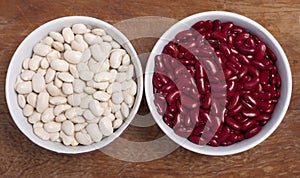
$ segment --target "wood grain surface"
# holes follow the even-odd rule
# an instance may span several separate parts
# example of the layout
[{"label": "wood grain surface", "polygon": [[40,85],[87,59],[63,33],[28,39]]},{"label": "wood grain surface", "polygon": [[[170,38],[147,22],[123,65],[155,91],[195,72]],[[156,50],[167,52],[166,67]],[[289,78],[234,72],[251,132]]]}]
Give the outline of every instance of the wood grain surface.
[{"label": "wood grain surface", "polygon": [[[29,0],[0,0],[0,123],[0,177],[273,177],[299,177],[300,171],[300,88],[299,80],[300,72],[300,0],[270,0],[266,1],[256,0],[217,0],[213,1],[195,0],[167,1],[163,0],[143,1],[130,0],[99,1],[93,0],[81,1],[77,0],[51,1]],[[123,161],[115,157],[110,156],[104,153],[115,151],[115,156],[123,153],[137,155],[148,157],[159,153],[147,152],[148,148],[140,147],[133,152],[124,147],[121,152],[108,147],[103,150],[77,155],[67,155],[54,153],[41,148],[30,141],[18,130],[9,113],[6,103],[4,86],[7,69],[12,56],[17,47],[25,37],[37,27],[50,20],[60,17],[74,15],[84,15],[98,18],[112,24],[119,24],[126,20],[139,17],[156,16],[169,18],[175,20],[180,20],[190,15],[208,10],[222,10],[234,12],[244,15],[260,23],[272,33],[280,43],[285,51],[291,66],[293,78],[293,95],[289,109],[283,121],[276,131],[265,141],[249,151],[234,155],[218,157],[197,154],[180,147],[176,149],[171,153],[159,159],[145,162],[135,162]],[[123,140],[128,140],[134,142],[146,142],[165,136],[157,125],[146,127],[139,127],[131,125],[121,136]],[[153,36],[136,39],[132,38],[133,44],[139,54],[143,63],[147,61],[147,56],[158,39]],[[150,119],[145,100],[139,111],[140,119]],[[173,23],[172,20],[165,24],[153,27],[158,29],[158,35]],[[146,25],[142,28],[138,27],[130,29],[141,29],[154,28]],[[124,30],[125,35],[133,32]],[[175,145],[169,142],[169,146]]]}]

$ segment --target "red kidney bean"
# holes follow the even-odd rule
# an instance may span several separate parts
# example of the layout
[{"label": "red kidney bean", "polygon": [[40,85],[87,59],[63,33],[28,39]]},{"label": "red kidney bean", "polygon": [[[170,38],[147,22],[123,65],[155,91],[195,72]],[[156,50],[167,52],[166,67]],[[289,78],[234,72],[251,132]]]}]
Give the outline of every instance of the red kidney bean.
[{"label": "red kidney bean", "polygon": [[245,90],[251,90],[257,87],[258,87],[259,81],[259,77],[256,77],[254,78],[249,81],[245,83],[244,84],[243,86]]},{"label": "red kidney bean", "polygon": [[[239,53],[237,49],[233,48],[230,49],[232,54],[234,55],[238,55]],[[230,39],[230,36],[227,38]]]},{"label": "red kidney bean", "polygon": [[176,88],[175,83],[171,82],[170,82],[169,83],[163,86],[162,87],[163,92],[167,93],[170,92]]},{"label": "red kidney bean", "polygon": [[230,62],[226,62],[226,67],[230,70],[236,75],[237,75],[239,71],[238,70],[233,63],[229,61]]},{"label": "red kidney bean", "polygon": [[230,111],[232,109],[238,104],[240,96],[240,92],[239,94],[238,92],[234,94],[231,99],[228,105],[227,106],[227,107]]},{"label": "red kidney bean", "polygon": [[245,138],[249,138],[252,137],[258,133],[262,128],[261,126],[257,126],[251,129],[246,132],[245,133]]},{"label": "red kidney bean", "polygon": [[205,145],[208,141],[204,139],[206,138],[202,137],[201,137],[193,135],[189,137],[189,140],[194,143],[200,145]]},{"label": "red kidney bean", "polygon": [[217,31],[213,31],[215,32],[211,32],[213,33],[211,34],[213,38],[218,40],[222,43],[226,43],[227,42],[227,38],[226,35],[221,32]]},{"label": "red kidney bean", "polygon": [[166,124],[171,128],[175,127],[174,126],[171,119],[165,116],[164,115],[163,119]]},{"label": "red kidney bean", "polygon": [[248,70],[249,74],[253,77],[259,77],[260,75],[259,69],[258,71],[255,67],[251,66],[248,66]]},{"label": "red kidney bean", "polygon": [[277,58],[273,51],[269,48],[267,46],[267,53],[269,58],[274,61],[277,61]]},{"label": "red kidney bean", "polygon": [[157,79],[159,78],[154,75],[153,79],[153,83],[156,88],[161,88],[162,87],[162,83]]},{"label": "red kidney bean", "polygon": [[211,94],[209,93],[207,93],[204,98],[203,102],[201,103],[201,107],[207,109],[209,109],[211,106],[212,101]]},{"label": "red kidney bean", "polygon": [[241,102],[243,106],[247,109],[252,110],[256,110],[257,109],[255,105],[252,105],[243,99],[241,99]]},{"label": "red kidney bean", "polygon": [[[213,138],[215,134],[214,132],[210,131],[206,132],[203,132],[202,135],[204,138],[208,140]],[[206,125],[206,127],[207,127],[207,126]]]},{"label": "red kidney bean", "polygon": [[189,109],[193,109],[197,107],[199,107],[199,103],[188,96],[184,94],[182,95],[181,96],[181,102],[183,106]]},{"label": "red kidney bean", "polygon": [[221,31],[221,24],[220,20],[214,20],[213,23],[213,31]]},{"label": "red kidney bean", "polygon": [[168,77],[163,74],[157,73],[157,75],[156,75],[159,80],[160,81],[162,85],[165,85],[170,82],[169,81]]},{"label": "red kidney bean", "polygon": [[235,33],[239,34],[244,32],[244,29],[239,26],[235,25],[229,30],[233,33]]},{"label": "red kidney bean", "polygon": [[169,104],[174,103],[176,99],[178,99],[180,97],[180,93],[179,90],[175,90],[171,91],[167,96],[166,99]]},{"label": "red kidney bean", "polygon": [[258,110],[242,110],[241,112],[243,116],[250,118],[256,117],[260,114]]},{"label": "red kidney bean", "polygon": [[258,43],[258,44],[256,48],[257,52],[255,56],[255,60],[262,60],[266,55],[266,45],[262,42]]},{"label": "red kidney bean", "polygon": [[251,64],[259,70],[261,71],[265,70],[265,67],[263,63],[258,61],[252,61]]},{"label": "red kidney bean", "polygon": [[236,57],[233,55],[232,54],[229,58],[229,61],[232,62],[237,69],[240,69],[242,66],[238,61]]},{"label": "red kidney bean", "polygon": [[264,111],[267,113],[272,113],[274,110],[274,106],[275,108],[274,104],[271,104],[270,108]]},{"label": "red kidney bean", "polygon": [[225,121],[229,127],[237,131],[239,131],[241,129],[241,125],[231,117],[227,116],[229,117],[226,117]]},{"label": "red kidney bean", "polygon": [[251,48],[255,48],[256,47],[256,43],[254,39],[251,37],[250,37],[246,40],[246,44]]},{"label": "red kidney bean", "polygon": [[234,143],[238,141],[238,134],[233,132],[234,133],[231,133],[228,139]]},{"label": "red kidney bean", "polygon": [[[276,77],[276,79],[275,86],[279,88],[280,88],[281,84],[281,78],[279,74],[277,72]],[[279,95],[280,95],[280,94],[279,93]]]},{"label": "red kidney bean", "polygon": [[250,37],[250,34],[245,32],[240,33],[236,38],[236,41],[240,41],[244,42],[246,40]]},{"label": "red kidney bean", "polygon": [[155,100],[154,98],[154,103],[156,107],[157,111],[160,115],[163,115],[166,109],[166,103],[156,98]]},{"label": "red kidney bean", "polygon": [[238,103],[235,107],[230,110],[229,109],[228,115],[232,116],[237,114],[241,111],[243,107],[241,103]]},{"label": "red kidney bean", "polygon": [[208,144],[214,147],[217,147],[221,144],[219,142],[213,139],[214,140],[210,140]]},{"label": "red kidney bean", "polygon": [[[175,115],[168,110],[170,109],[166,109],[164,113],[164,116],[171,118],[169,119],[174,119],[175,117]],[[175,126],[175,123],[174,124]]]},{"label": "red kidney bean", "polygon": [[196,30],[197,30],[205,26],[205,22],[204,21],[200,21],[196,23],[191,27]]},{"label": "red kidney bean", "polygon": [[255,97],[253,97],[253,95],[248,94],[244,94],[243,98],[246,100],[244,101],[246,101],[253,105],[257,105],[257,102]]},{"label": "red kidney bean", "polygon": [[238,77],[241,78],[245,77],[245,76],[248,72],[248,67],[244,65],[245,66],[242,66],[238,74]]},{"label": "red kidney bean", "polygon": [[229,69],[226,68],[223,70],[225,79],[229,79],[233,74],[233,72]]},{"label": "red kidney bean", "polygon": [[178,48],[177,47],[173,42],[169,42],[165,48],[172,57],[177,57],[177,56],[179,52]]},{"label": "red kidney bean", "polygon": [[236,56],[240,63],[244,64],[245,65],[250,65],[251,63],[247,57],[242,54],[238,53],[240,54],[237,54]]},{"label": "red kidney bean", "polygon": [[201,94],[205,94],[207,91],[207,87],[206,87],[204,78],[200,78],[197,82],[196,85],[197,83],[198,90],[200,93]]},{"label": "red kidney bean", "polygon": [[267,110],[272,106],[266,102],[262,101],[259,101],[257,104],[258,107],[264,110]]},{"label": "red kidney bean", "polygon": [[180,62],[184,65],[193,65],[197,62],[194,60],[180,60]]},{"label": "red kidney bean", "polygon": [[232,22],[226,22],[222,28],[222,33],[226,35],[229,33],[230,29],[234,26]]},{"label": "red kidney bean", "polygon": [[220,43],[219,46],[220,51],[227,57],[229,57],[231,53],[231,51],[227,44],[225,43]]},{"label": "red kidney bean", "polygon": [[248,120],[244,122],[241,128],[243,131],[246,131],[251,129],[257,126],[259,123],[254,120]]},{"label": "red kidney bean", "polygon": [[159,55],[155,56],[155,67],[157,71],[163,71],[164,69],[163,59],[162,55]]},{"label": "red kidney bean", "polygon": [[227,140],[220,143],[222,146],[228,146],[233,144],[235,143],[229,140]]},{"label": "red kidney bean", "polygon": [[222,142],[228,139],[230,136],[231,129],[227,126],[225,126],[222,131],[220,135],[219,134],[218,142]]},{"label": "red kidney bean", "polygon": [[236,90],[237,86],[236,81],[232,80],[233,81],[229,81],[227,85],[227,97],[230,98],[233,96]]},{"label": "red kidney bean", "polygon": [[253,119],[257,120],[255,121],[265,121],[270,119],[271,117],[271,115],[269,114],[261,114]]},{"label": "red kidney bean", "polygon": [[242,53],[246,55],[251,55],[256,54],[256,49],[251,47],[241,46],[237,48],[239,49],[238,50]]},{"label": "red kidney bean", "polygon": [[176,113],[177,111],[177,109],[176,102],[172,102],[174,103],[169,103],[169,111],[173,113]]}]

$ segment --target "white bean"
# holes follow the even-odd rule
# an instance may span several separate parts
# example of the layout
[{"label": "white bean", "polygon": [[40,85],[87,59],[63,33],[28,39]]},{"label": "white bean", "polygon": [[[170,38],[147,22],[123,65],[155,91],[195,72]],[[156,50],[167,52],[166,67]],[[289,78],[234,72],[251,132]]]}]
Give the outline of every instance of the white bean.
[{"label": "white bean", "polygon": [[74,133],[74,128],[75,130],[74,125],[71,121],[67,120],[63,122],[61,127],[63,132],[68,135],[73,135]]},{"label": "white bean", "polygon": [[108,136],[112,134],[113,132],[112,122],[111,122],[109,118],[105,117],[104,116],[101,120],[100,118],[99,125],[100,130],[104,136]]},{"label": "white bean", "polygon": [[46,69],[39,68],[36,73],[37,73],[43,76],[44,77],[46,73]]},{"label": "white bean", "polygon": [[53,112],[55,116],[58,116],[59,115],[65,111],[71,108],[71,106],[67,104],[63,104],[65,105],[61,105],[55,106]]},{"label": "white bean", "polygon": [[28,81],[24,82],[19,82],[19,83],[16,87],[16,91],[20,94],[27,94],[32,92],[32,85],[31,81]]},{"label": "white bean", "polygon": [[55,59],[60,59],[61,57],[61,53],[60,52],[56,50],[52,50],[51,52],[47,54],[46,58],[49,63],[53,62],[51,61]]},{"label": "white bean", "polygon": [[59,132],[52,132],[54,133],[49,133],[50,137],[50,140],[54,142],[55,141],[59,141]]},{"label": "white bean", "polygon": [[46,37],[40,41],[40,43],[50,46],[51,46],[54,41],[53,38],[52,38],[48,36]]},{"label": "white bean", "polygon": [[58,74],[58,78],[63,81],[66,82],[73,82],[74,81],[74,77],[68,72],[61,72],[59,73]]},{"label": "white bean", "polygon": [[77,79],[75,79],[73,83],[74,91],[77,93],[82,93],[85,87],[85,82],[81,80]]},{"label": "white bean", "polygon": [[77,123],[79,124],[75,124],[74,127],[74,131],[76,132],[80,131],[85,128],[88,124],[89,123]]},{"label": "white bean", "polygon": [[111,77],[111,76],[110,72],[102,72],[95,74],[94,79],[94,81],[99,82],[101,82],[110,81]]},{"label": "white bean", "polygon": [[23,69],[25,69],[25,70],[29,69],[29,61],[32,59],[29,58],[25,58],[22,64]]},{"label": "white bean", "polygon": [[119,72],[116,77],[116,81],[121,83],[122,82],[126,80],[127,78],[127,77],[126,73],[122,72]]},{"label": "white bean", "polygon": [[44,59],[42,57],[35,55],[30,59],[28,66],[29,64],[29,69],[33,71],[35,71],[39,68],[41,60]]},{"label": "white bean", "polygon": [[94,98],[100,101],[108,101],[110,99],[111,95],[103,91],[98,91],[94,93],[93,96]]},{"label": "white bean", "polygon": [[96,117],[101,116],[101,115],[104,111],[104,110],[101,106],[99,101],[95,100],[91,100],[93,101],[90,101],[89,106],[89,108],[91,111]]},{"label": "white bean", "polygon": [[67,62],[63,60],[55,59],[53,60],[52,60],[50,64],[51,68],[55,70],[60,72],[64,72],[68,71],[69,67],[69,66],[68,62]]},{"label": "white bean", "polygon": [[51,104],[56,105],[65,104],[67,102],[67,98],[58,96],[56,97],[50,97],[49,101],[50,103]]},{"label": "white bean", "polygon": [[120,92],[116,92],[112,94],[112,102],[116,104],[121,104],[123,100],[123,96],[122,92],[118,91]]},{"label": "white bean", "polygon": [[72,51],[73,50],[83,52],[85,49],[85,47],[84,43],[80,43],[80,42],[74,40],[74,41],[71,42]]},{"label": "white bean", "polygon": [[41,118],[41,114],[37,112],[34,111],[33,114],[28,117],[28,122],[32,124],[33,124],[40,121]]},{"label": "white bean", "polygon": [[63,43],[56,41],[52,43],[52,47],[56,50],[60,52],[63,52],[65,49]]},{"label": "white bean", "polygon": [[45,76],[45,81],[47,84],[54,80],[56,72],[54,72],[56,71],[51,68],[48,68]]},{"label": "white bean", "polygon": [[82,55],[82,53],[78,51],[74,51],[68,50],[64,52],[64,56],[65,60],[69,62],[70,63],[75,64],[79,63]]},{"label": "white bean", "polygon": [[66,118],[71,119],[75,117],[79,116],[83,114],[83,110],[79,107],[73,107],[71,108],[67,110],[66,110],[65,114]]},{"label": "white bean", "polygon": [[45,90],[46,85],[45,84],[45,80],[43,76],[41,74],[37,73],[33,75],[32,80],[32,85],[33,91],[36,91],[34,92],[39,93]]},{"label": "white bean", "polygon": [[99,36],[103,36],[107,34],[106,33],[103,29],[97,28],[93,29],[92,28],[92,33]]},{"label": "white bean", "polygon": [[110,43],[113,49],[120,49],[121,48],[120,44],[115,41],[111,41]]},{"label": "white bean", "polygon": [[39,94],[37,98],[36,110],[40,113],[44,113],[43,112],[47,107],[48,109],[49,101],[49,94],[46,92],[44,91],[40,93]]},{"label": "white bean", "polygon": [[26,103],[26,100],[24,95],[19,94],[18,97],[18,103],[21,108],[25,108],[24,107]]},{"label": "white bean", "polygon": [[48,60],[45,58],[42,59],[40,64],[41,68],[46,69],[50,66]]},{"label": "white bean", "polygon": [[57,72],[54,80],[54,83],[56,87],[61,88],[63,84],[63,82],[57,77],[58,73]]},{"label": "white bean", "polygon": [[74,140],[73,136],[69,136],[64,133],[65,132],[60,131],[60,134],[59,135],[62,140],[63,144],[67,146],[71,145],[74,141],[75,139]]},{"label": "white bean", "polygon": [[116,51],[112,53],[110,57],[110,65],[111,67],[116,69],[120,66],[122,58],[122,55],[124,55],[124,53],[120,51]]},{"label": "white bean", "polygon": [[58,123],[56,122],[51,121],[44,124],[44,129],[49,133],[57,132],[61,130],[61,123]]},{"label": "white bean", "polygon": [[99,129],[99,126],[95,123],[90,123],[90,124],[86,126],[86,129],[88,133],[91,137],[94,142],[99,142],[102,138],[102,134]]},{"label": "white bean", "polygon": [[85,81],[89,81],[93,79],[94,75],[94,73],[93,72],[88,70],[83,70],[85,71],[80,71],[79,74],[80,79],[84,80]]},{"label": "white bean", "polygon": [[92,140],[89,134],[86,134],[81,132],[77,132],[75,135],[76,140],[81,144],[84,145],[88,145],[92,144],[93,141]]},{"label": "white bean", "polygon": [[41,120],[45,123],[49,122],[54,120],[55,116],[54,115],[54,110],[51,106],[51,108],[44,109],[46,110],[42,113],[41,118]]},{"label": "white bean", "polygon": [[74,92],[72,83],[63,83],[62,86],[62,90],[64,94],[69,95],[74,93],[72,92]]},{"label": "white bean", "polygon": [[37,99],[37,94],[33,92],[31,93],[29,93],[26,98],[27,103],[31,105],[32,107],[36,107]]},{"label": "white bean", "polygon": [[86,120],[90,121],[94,119],[95,117],[95,116],[90,110],[86,110],[83,112],[83,116]]},{"label": "white bean", "polygon": [[84,50],[82,54],[81,60],[80,61],[81,63],[86,62],[91,58],[91,52],[89,48],[88,48]]},{"label": "white bean", "polygon": [[34,109],[31,105],[27,104],[26,104],[23,109],[23,115],[27,117],[31,115],[32,114],[33,114]]},{"label": "white bean", "polygon": [[47,133],[43,127],[36,127],[32,130],[34,130],[34,132],[37,136],[43,140],[49,140],[50,138],[50,136],[48,132]]},{"label": "white bean", "polygon": [[115,82],[113,83],[112,83],[108,86],[107,91],[107,93],[111,93],[110,94],[121,91],[122,87],[122,86],[119,82]]},{"label": "white bean", "polygon": [[127,118],[129,114],[129,109],[128,105],[123,102],[122,102],[121,106],[121,110],[122,114],[125,118]]},{"label": "white bean", "polygon": [[34,53],[40,56],[45,56],[51,51],[51,47],[47,45],[41,43],[37,43],[39,44],[35,45],[34,50],[33,48]]},{"label": "white bean", "polygon": [[89,70],[89,69],[88,65],[84,62],[81,62],[77,64],[77,69],[79,72]]},{"label": "white bean", "polygon": [[93,97],[90,95],[88,95],[82,98],[81,99],[80,107],[84,109],[87,109],[89,107],[89,103],[93,100]]},{"label": "white bean", "polygon": [[85,33],[84,35],[84,39],[87,43],[91,45],[91,43],[92,45],[97,36],[91,33]]},{"label": "white bean", "polygon": [[63,122],[67,120],[67,119],[64,114],[59,114],[59,115],[55,117],[55,121],[58,122]]},{"label": "white bean", "polygon": [[103,41],[110,42],[112,41],[112,37],[108,35],[103,35],[105,36],[102,36]]},{"label": "white bean", "polygon": [[130,63],[130,56],[127,54],[125,54],[122,59],[122,64],[125,65],[129,65]]},{"label": "white bean", "polygon": [[113,128],[116,129],[120,127],[122,125],[123,121],[122,119],[115,119],[113,122]]},{"label": "white bean", "polygon": [[135,82],[136,81],[131,80],[130,83],[131,83],[130,87],[128,91],[129,94],[134,96],[136,94],[137,90],[137,86]]},{"label": "white bean", "polygon": [[61,93],[58,87],[54,85],[52,84],[54,83],[49,83],[51,84],[48,84],[46,88],[49,94],[54,97],[57,96],[59,96]]},{"label": "white bean", "polygon": [[50,32],[49,35],[51,37],[55,40],[60,42],[63,43],[64,42],[64,38],[63,37],[60,33],[56,32]]},{"label": "white bean", "polygon": [[79,73],[77,69],[76,65],[69,65],[69,69],[71,74],[73,77],[74,78],[78,79],[79,77]]},{"label": "white bean", "polygon": [[71,43],[72,40],[73,42],[74,38],[74,34],[72,30],[70,29],[72,28],[67,27],[62,30],[62,34],[64,38],[64,39],[67,43]]},{"label": "white bean", "polygon": [[30,70],[26,70],[22,72],[21,75],[20,74],[22,80],[27,81],[32,80],[32,78],[35,73],[36,72],[34,72]]},{"label": "white bean", "polygon": [[81,96],[80,98],[79,94],[71,94],[73,95],[69,95],[67,98],[68,104],[70,104],[72,106],[79,106],[81,102]]},{"label": "white bean", "polygon": [[91,87],[85,87],[84,90],[84,92],[91,95],[95,93],[96,91],[97,90]]},{"label": "white bean", "polygon": [[82,24],[75,24],[72,26],[72,30],[74,34],[83,34],[87,32],[87,28],[86,25]]}]

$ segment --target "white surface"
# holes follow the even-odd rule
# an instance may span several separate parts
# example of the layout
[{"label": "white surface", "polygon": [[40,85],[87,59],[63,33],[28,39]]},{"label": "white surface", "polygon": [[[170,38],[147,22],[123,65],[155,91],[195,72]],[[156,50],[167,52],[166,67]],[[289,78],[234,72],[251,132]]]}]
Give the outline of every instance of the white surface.
[{"label": "white surface", "polygon": [[[190,16],[180,21],[167,30],[155,45],[150,56],[149,57],[145,73],[145,91],[148,104],[151,112],[155,120],[162,130],[174,141],[178,144],[191,151],[207,155],[227,155],[239,153],[247,150],[259,144],[272,134],[281,122],[284,117],[289,105],[292,91],[292,80],[290,67],[286,56],[282,48],[275,38],[263,27],[249,18],[233,13],[221,11],[209,11]],[[256,136],[242,141],[229,146],[225,146],[213,147],[205,145],[206,146],[199,146],[181,137],[177,136],[171,128],[164,123],[161,115],[159,115],[153,102],[154,97],[153,92],[152,77],[154,69],[154,58],[157,54],[161,54],[163,48],[167,43],[173,39],[178,32],[188,29],[195,23],[201,20],[214,20],[218,18],[222,22],[230,21],[246,29],[252,33],[260,37],[273,51],[278,58],[277,65],[279,73],[281,77],[281,95],[279,101],[276,106],[271,119]]]},{"label": "white surface", "polygon": [[[94,18],[82,16],[70,16],[56,19],[45,24],[34,30],[31,34],[27,36],[17,49],[13,56],[9,66],[6,78],[6,84],[5,88],[7,104],[11,115],[18,128],[34,143],[44,148],[60,153],[67,153],[72,154],[92,151],[103,147],[107,145],[117,138],[127,127],[134,117],[139,107],[143,92],[143,74],[141,65],[138,57],[130,41],[118,30],[110,24]],[[109,34],[126,49],[130,56],[134,65],[137,79],[138,91],[135,99],[135,103],[128,117],[120,128],[110,136],[97,143],[87,146],[76,146],[78,147],[65,146],[61,143],[40,140],[33,132],[32,125],[28,123],[26,118],[23,116],[22,111],[17,102],[17,95],[13,88],[17,75],[21,72],[22,62],[26,57],[31,57],[33,48],[40,40],[47,36],[50,31],[61,31],[65,27],[69,27],[76,23],[82,23],[88,25],[94,28],[97,27],[103,28]]]}]

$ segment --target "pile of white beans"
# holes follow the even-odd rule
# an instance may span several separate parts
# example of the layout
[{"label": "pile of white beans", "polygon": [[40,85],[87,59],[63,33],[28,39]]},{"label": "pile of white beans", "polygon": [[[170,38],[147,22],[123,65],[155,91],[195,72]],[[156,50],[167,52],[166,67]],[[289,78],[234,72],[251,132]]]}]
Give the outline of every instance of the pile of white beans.
[{"label": "pile of white beans", "polygon": [[64,143],[62,144],[67,145],[75,146],[80,145],[88,145],[98,142],[103,138],[112,134],[116,129],[120,127],[129,114],[130,110],[134,103],[137,87],[136,83],[133,79],[134,75],[134,67],[127,52],[102,29],[98,28],[92,29],[83,24],[75,24],[70,27],[64,28],[61,33],[57,32],[51,32],[34,47],[32,57],[24,60],[22,64],[22,70],[15,83],[15,89],[18,94],[18,104],[22,108],[23,114],[33,126],[33,131],[40,139]]}]

